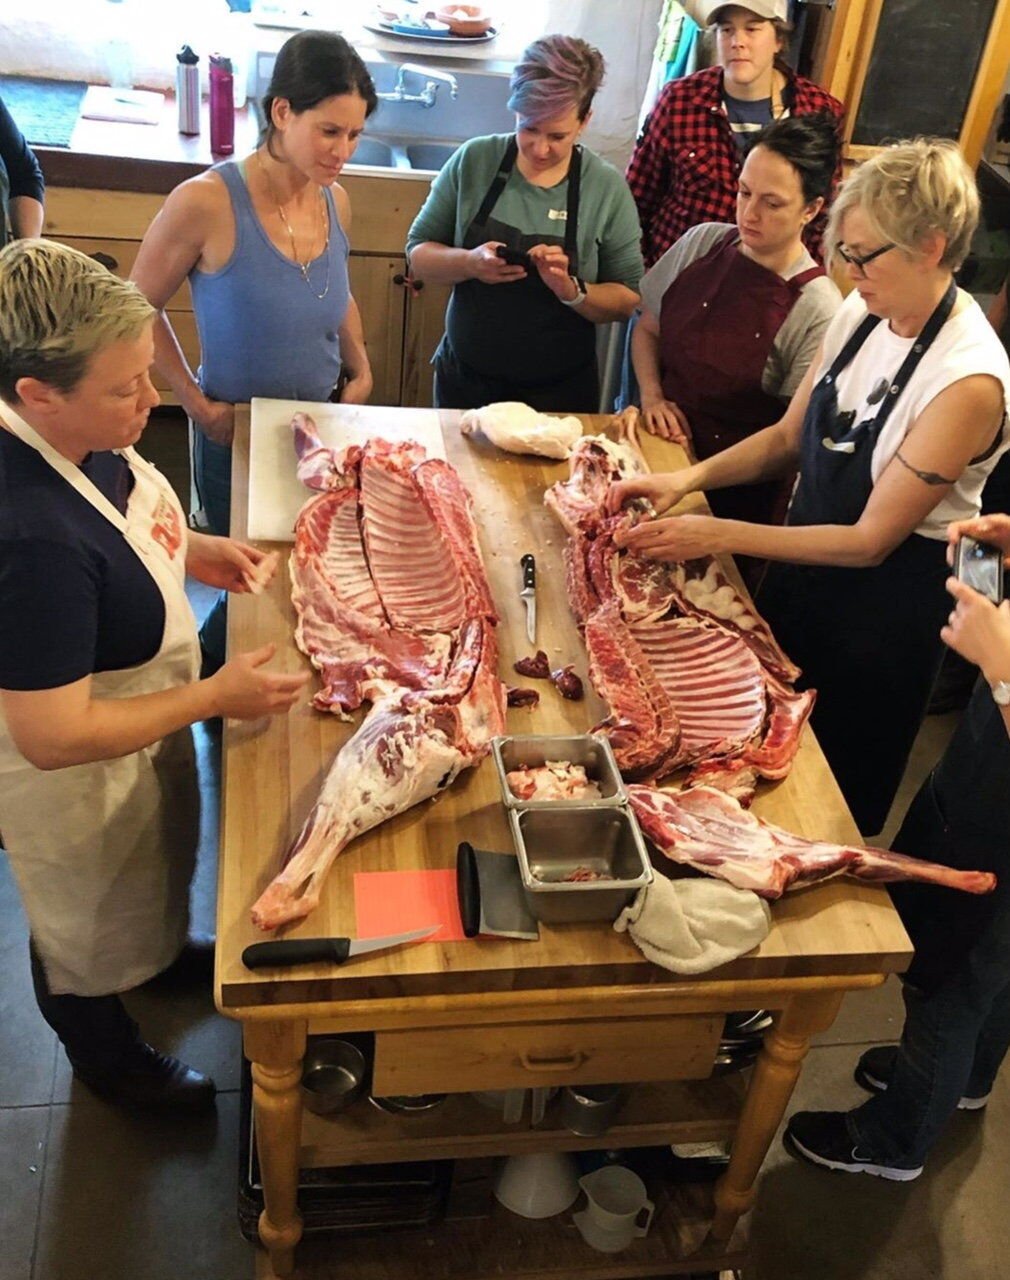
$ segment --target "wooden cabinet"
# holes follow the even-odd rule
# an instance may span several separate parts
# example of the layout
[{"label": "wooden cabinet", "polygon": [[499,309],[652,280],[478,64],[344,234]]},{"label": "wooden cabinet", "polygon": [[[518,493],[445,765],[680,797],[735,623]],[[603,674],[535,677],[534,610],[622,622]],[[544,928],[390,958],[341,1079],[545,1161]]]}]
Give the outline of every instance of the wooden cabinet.
[{"label": "wooden cabinet", "polygon": [[[407,283],[403,251],[409,226],[428,193],[428,182],[420,178],[367,177],[351,174],[343,180],[353,203],[352,249],[349,267],[352,292],[359,306],[374,379],[373,405],[431,406],[430,360],[441,336],[448,288],[429,285],[412,294]],[[123,277],[130,275],[144,233],[165,199],[159,194],[52,186],[47,190],[45,235],[89,254]],[[187,283],[170,300],[166,310],[191,368],[195,371],[200,361],[200,347]],[[158,375],[153,378],[165,404],[179,403]]]}]

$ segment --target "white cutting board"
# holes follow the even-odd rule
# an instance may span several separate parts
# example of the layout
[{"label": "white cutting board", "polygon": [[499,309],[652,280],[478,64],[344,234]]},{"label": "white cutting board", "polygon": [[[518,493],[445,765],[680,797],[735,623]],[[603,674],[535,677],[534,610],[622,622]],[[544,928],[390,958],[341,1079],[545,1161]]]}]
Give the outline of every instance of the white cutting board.
[{"label": "white cutting board", "polygon": [[313,493],[297,479],[297,464],[291,420],[295,412],[304,412],[314,420],[320,437],[326,445],[339,449],[377,436],[391,441],[415,440],[423,446],[430,457],[446,458],[438,412],[433,410],[255,398],[251,402],[248,532],[249,538],[292,543],[294,524],[298,513]]}]

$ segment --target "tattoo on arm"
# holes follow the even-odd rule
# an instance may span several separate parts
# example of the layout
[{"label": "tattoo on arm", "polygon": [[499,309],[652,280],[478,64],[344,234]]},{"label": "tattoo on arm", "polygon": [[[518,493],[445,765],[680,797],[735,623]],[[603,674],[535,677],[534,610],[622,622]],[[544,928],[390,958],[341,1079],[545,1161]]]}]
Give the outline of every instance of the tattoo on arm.
[{"label": "tattoo on arm", "polygon": [[956,483],[956,478],[952,479],[931,471],[921,470],[913,466],[904,458],[899,449],[895,456],[902,465],[928,485],[934,486],[947,485],[952,485]]}]

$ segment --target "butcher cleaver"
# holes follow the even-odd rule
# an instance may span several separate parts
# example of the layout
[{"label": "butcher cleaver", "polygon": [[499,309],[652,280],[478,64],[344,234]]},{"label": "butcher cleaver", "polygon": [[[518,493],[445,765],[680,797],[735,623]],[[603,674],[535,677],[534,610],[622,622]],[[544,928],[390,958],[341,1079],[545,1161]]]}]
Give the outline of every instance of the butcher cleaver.
[{"label": "butcher cleaver", "polygon": [[515,854],[475,849],[469,842],[461,842],[457,850],[457,891],[460,914],[465,936],[471,938],[481,935],[526,940],[538,940],[540,926],[528,907]]}]

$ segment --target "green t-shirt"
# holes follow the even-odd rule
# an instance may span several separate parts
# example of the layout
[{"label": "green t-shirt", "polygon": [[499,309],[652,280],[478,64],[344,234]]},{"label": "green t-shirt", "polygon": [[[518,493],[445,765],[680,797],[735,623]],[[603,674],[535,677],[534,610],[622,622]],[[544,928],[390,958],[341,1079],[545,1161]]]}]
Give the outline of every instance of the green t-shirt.
[{"label": "green t-shirt", "polygon": [[[635,203],[623,176],[609,163],[583,147],[577,234],[578,274],[590,283],[621,283],[636,291],[644,271],[640,248],[641,232]],[[478,137],[460,146],[433,181],[429,195],[408,232],[407,255],[420,243],[431,241],[459,248],[499,168],[511,134]],[[543,234],[555,240],[564,238],[568,191],[568,177],[553,187],[537,187],[528,182],[514,166],[492,213],[496,220],[518,228],[525,235]]]}]

